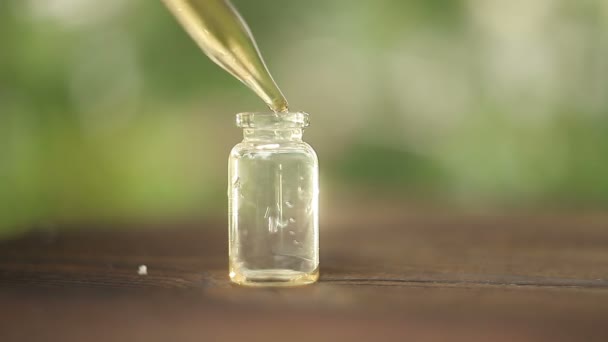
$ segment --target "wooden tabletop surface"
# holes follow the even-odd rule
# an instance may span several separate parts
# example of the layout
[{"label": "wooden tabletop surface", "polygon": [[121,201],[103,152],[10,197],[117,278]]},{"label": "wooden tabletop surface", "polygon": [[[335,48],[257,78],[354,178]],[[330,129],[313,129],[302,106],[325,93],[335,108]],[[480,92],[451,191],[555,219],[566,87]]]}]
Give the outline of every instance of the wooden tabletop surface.
[{"label": "wooden tabletop surface", "polygon": [[[363,217],[346,212],[321,221],[321,277],[318,284],[296,288],[243,288],[230,284],[227,274],[227,231],[225,222],[204,220],[185,223],[83,225],[52,228],[0,242],[0,341],[275,341],[395,340],[422,341],[608,341],[608,214],[567,212],[527,214],[472,214],[395,210],[388,213],[380,209]],[[148,275],[138,275],[139,265],[146,265]]]}]

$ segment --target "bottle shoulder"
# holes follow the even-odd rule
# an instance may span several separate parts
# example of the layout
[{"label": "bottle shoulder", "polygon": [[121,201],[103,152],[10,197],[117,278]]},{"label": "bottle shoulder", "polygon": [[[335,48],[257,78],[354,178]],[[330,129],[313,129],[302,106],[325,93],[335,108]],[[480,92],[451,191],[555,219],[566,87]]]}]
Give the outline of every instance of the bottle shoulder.
[{"label": "bottle shoulder", "polygon": [[272,141],[266,142],[250,142],[244,141],[235,145],[230,152],[230,158],[241,158],[244,156],[250,156],[253,154],[271,155],[272,154],[282,154],[286,153],[307,155],[312,159],[317,160],[317,154],[311,145],[303,141],[273,142]]}]

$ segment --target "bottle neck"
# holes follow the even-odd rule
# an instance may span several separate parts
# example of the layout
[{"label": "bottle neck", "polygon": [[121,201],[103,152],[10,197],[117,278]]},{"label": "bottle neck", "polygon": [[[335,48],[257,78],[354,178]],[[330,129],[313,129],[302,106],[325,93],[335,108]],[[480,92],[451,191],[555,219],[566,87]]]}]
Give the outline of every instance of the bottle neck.
[{"label": "bottle neck", "polygon": [[250,128],[244,128],[243,131],[244,141],[258,141],[262,142],[275,141],[280,141],[284,142],[291,141],[302,141],[303,132],[302,128],[272,129]]}]

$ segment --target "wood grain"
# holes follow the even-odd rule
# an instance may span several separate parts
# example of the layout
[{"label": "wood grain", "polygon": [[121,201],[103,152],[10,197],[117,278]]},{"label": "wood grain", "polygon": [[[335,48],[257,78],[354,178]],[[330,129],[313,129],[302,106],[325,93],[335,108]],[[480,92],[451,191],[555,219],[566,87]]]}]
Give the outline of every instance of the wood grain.
[{"label": "wood grain", "polygon": [[[53,340],[61,341],[154,340],[205,341],[246,339],[254,341],[281,339],[300,340],[348,340],[393,339],[471,341],[608,340],[608,215],[594,213],[504,214],[471,214],[397,211],[354,218],[347,213],[322,221],[320,282],[312,286],[290,289],[254,289],[237,287],[229,283],[227,276],[227,235],[225,222],[156,223],[103,226],[83,225],[36,232],[24,237],[0,243],[0,341]],[[147,264],[148,276],[137,275],[137,268]],[[104,322],[103,334],[98,333],[100,322]]]}]

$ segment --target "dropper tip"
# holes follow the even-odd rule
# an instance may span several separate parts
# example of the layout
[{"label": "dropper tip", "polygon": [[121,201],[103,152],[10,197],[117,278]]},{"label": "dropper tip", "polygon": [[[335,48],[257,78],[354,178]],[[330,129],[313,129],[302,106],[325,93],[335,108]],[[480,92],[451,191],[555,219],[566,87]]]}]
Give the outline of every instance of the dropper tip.
[{"label": "dropper tip", "polygon": [[286,101],[285,101],[278,106],[275,103],[269,104],[268,105],[271,110],[276,113],[288,113],[289,111],[289,109]]}]

